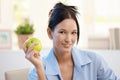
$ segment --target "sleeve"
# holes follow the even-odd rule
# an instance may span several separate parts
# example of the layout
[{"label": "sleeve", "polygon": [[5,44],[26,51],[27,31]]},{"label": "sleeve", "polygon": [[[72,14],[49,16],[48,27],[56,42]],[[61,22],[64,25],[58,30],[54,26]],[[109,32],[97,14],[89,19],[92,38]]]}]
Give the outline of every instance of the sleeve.
[{"label": "sleeve", "polygon": [[97,74],[97,80],[120,80],[120,78],[117,77],[114,72],[108,65],[104,59],[99,55],[97,57],[98,61]]},{"label": "sleeve", "polygon": [[36,69],[35,68],[31,68],[30,72],[29,73],[29,80],[38,80],[38,75],[37,77]]}]

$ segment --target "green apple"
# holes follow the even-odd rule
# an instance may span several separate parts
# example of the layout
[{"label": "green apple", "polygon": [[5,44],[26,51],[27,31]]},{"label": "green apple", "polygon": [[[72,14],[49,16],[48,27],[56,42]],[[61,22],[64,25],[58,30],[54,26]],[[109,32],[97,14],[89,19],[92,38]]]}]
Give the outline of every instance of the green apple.
[{"label": "green apple", "polygon": [[27,44],[26,47],[29,48],[32,43],[37,42],[38,44],[33,47],[33,50],[35,50],[39,52],[40,52],[41,48],[42,50],[42,45],[40,40],[37,38],[33,37],[29,39]]}]

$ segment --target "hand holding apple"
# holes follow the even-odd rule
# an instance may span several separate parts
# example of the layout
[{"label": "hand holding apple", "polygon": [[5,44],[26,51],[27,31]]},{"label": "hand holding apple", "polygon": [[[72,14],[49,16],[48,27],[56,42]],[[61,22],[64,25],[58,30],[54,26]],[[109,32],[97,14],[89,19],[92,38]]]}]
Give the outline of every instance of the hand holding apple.
[{"label": "hand holding apple", "polygon": [[28,49],[32,43],[37,42],[38,44],[33,47],[33,50],[35,50],[39,52],[41,51],[42,47],[41,41],[37,38],[33,37],[29,39],[26,46]]},{"label": "hand holding apple", "polygon": [[41,62],[40,56],[39,52],[41,51],[42,47],[41,41],[37,38],[33,37],[31,38],[29,38],[29,39],[25,41],[23,48],[23,49],[25,53],[25,58],[29,60],[33,65],[37,67],[37,66],[42,65]]}]

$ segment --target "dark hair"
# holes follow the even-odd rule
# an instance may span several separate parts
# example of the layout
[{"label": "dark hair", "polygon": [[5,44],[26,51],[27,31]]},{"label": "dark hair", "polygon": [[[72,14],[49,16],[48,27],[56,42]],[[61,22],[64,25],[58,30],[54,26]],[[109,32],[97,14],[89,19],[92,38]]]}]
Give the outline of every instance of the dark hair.
[{"label": "dark hair", "polygon": [[77,44],[79,40],[79,24],[77,20],[77,17],[76,16],[78,12],[77,11],[76,7],[74,6],[69,6],[64,4],[60,2],[58,3],[54,6],[54,7],[49,13],[49,19],[48,26],[53,32],[55,28],[57,24],[58,24],[64,20],[64,19],[73,18],[71,19],[75,20],[77,27],[77,37],[78,35],[77,40]]}]

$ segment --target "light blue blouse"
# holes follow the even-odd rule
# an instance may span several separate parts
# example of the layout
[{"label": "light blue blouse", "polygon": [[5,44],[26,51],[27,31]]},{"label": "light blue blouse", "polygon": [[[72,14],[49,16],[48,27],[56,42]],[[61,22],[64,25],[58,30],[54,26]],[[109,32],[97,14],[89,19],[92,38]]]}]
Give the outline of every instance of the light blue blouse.
[{"label": "light blue blouse", "polygon": [[[78,49],[74,47],[72,50],[72,54],[74,62],[74,67],[73,80],[120,80],[108,66],[107,64],[102,57],[97,54],[93,52],[87,51],[83,51]],[[47,56],[42,58],[43,63],[44,67],[44,69],[46,76],[47,80],[63,80],[63,78],[62,78],[58,64],[58,63],[54,54],[54,52],[52,48]],[[34,68],[32,69],[31,70],[29,75],[29,79],[32,80],[38,80],[35,68]]]}]

